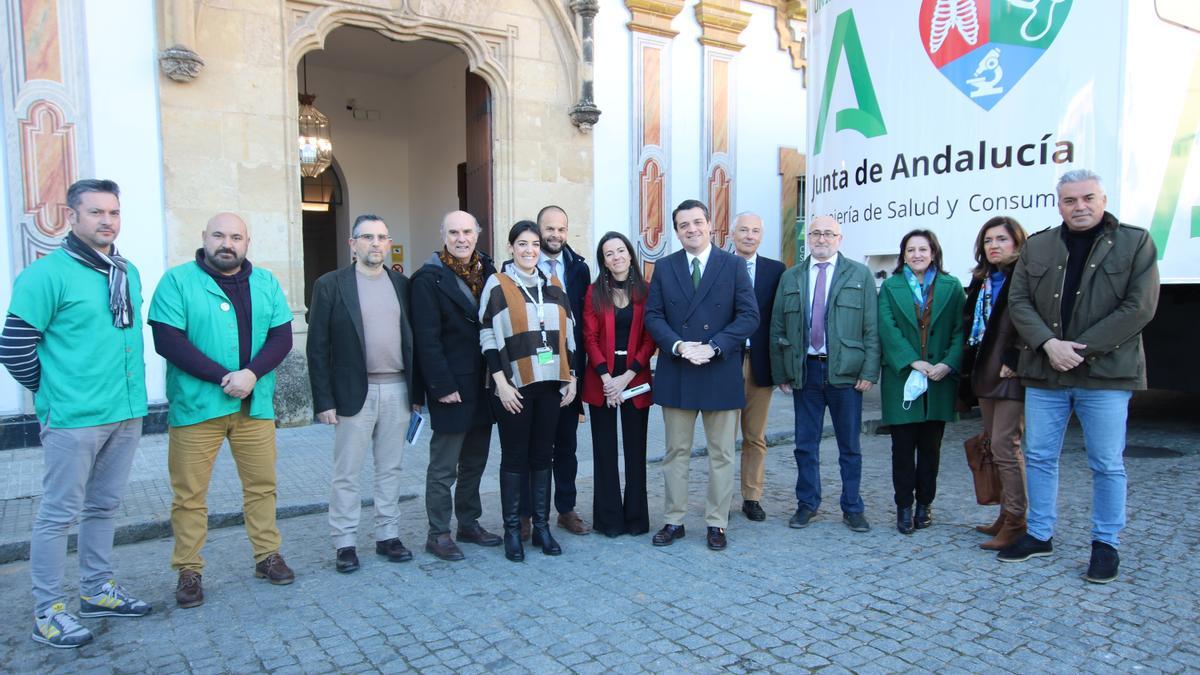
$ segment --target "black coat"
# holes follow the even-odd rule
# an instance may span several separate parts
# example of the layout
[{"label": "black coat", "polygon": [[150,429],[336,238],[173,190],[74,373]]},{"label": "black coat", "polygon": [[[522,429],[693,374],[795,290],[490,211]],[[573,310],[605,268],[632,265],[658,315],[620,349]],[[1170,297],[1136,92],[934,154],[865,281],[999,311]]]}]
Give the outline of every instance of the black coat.
[{"label": "black coat", "polygon": [[754,280],[754,291],[759,311],[759,324],[751,336],[749,352],[754,383],[760,387],[768,387],[773,385],[770,359],[770,333],[772,313],[776,292],[786,267],[782,262],[759,255],[756,260]]},{"label": "black coat", "polygon": [[[454,272],[433,257],[412,276],[412,304],[414,315],[416,359],[424,388],[424,398],[429,410],[431,426],[435,431],[447,433],[463,433],[480,424],[491,424],[492,420],[485,389],[487,369],[480,347],[478,312],[478,302],[467,295]],[[437,399],[459,391],[463,403],[440,403]],[[483,255],[484,279],[495,272],[491,259]]]},{"label": "black coat", "polygon": [[[333,409],[341,416],[351,416],[361,412],[367,393],[367,380],[362,313],[360,308],[354,264],[322,275],[314,286],[309,318],[309,328],[306,348],[309,364],[309,373],[315,412]],[[415,399],[413,350],[414,340],[410,322],[409,279],[384,267],[384,271],[393,283],[401,308],[401,334],[404,375],[411,397]]]}]

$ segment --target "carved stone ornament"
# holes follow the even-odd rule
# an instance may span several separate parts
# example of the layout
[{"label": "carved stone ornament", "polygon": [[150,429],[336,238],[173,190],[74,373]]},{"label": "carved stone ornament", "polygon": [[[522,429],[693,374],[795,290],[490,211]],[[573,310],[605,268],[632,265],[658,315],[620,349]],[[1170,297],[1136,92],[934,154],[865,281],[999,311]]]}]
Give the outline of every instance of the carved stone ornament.
[{"label": "carved stone ornament", "polygon": [[165,75],[176,82],[188,82],[196,78],[205,65],[204,61],[193,51],[181,45],[176,45],[162,51],[159,57],[160,68]]},{"label": "carved stone ornament", "polygon": [[573,106],[569,114],[572,121],[583,133],[588,133],[591,129],[598,121],[602,111],[590,101],[588,102],[581,102]]}]

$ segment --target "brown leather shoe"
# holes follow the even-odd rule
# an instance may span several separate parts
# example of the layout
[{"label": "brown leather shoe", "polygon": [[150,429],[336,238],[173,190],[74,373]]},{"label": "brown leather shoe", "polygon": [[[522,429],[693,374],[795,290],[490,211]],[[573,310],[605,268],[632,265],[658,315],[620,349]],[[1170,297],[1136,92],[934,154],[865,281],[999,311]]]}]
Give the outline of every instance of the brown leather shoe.
[{"label": "brown leather shoe", "polygon": [[668,546],[674,543],[675,540],[685,537],[685,530],[684,525],[677,525],[667,524],[651,538],[653,546]]},{"label": "brown leather shoe", "polygon": [[723,550],[727,547],[727,539],[724,528],[709,526],[707,530],[706,540],[707,546],[710,550],[718,551]]},{"label": "brown leather shoe", "polygon": [[531,516],[520,516],[520,533],[522,541],[528,541],[531,536],[532,525],[531,524]]},{"label": "brown leather shoe", "polygon": [[179,574],[175,596],[179,608],[194,608],[204,603],[204,597],[202,583],[202,575],[194,570],[182,570]]},{"label": "brown leather shoe", "polygon": [[1002,510],[994,523],[989,526],[976,526],[974,529],[978,532],[994,537],[1001,529],[1003,527],[1006,516],[1004,511]]},{"label": "brown leather shoe", "polygon": [[477,545],[488,547],[499,546],[503,541],[501,537],[486,530],[477,522],[467,526],[460,525],[457,532],[457,541],[462,542],[473,543]]},{"label": "brown leather shoe", "polygon": [[430,534],[427,539],[425,550],[441,560],[450,561],[460,561],[465,559],[465,556],[448,533],[443,533],[435,535]]},{"label": "brown leather shoe", "polygon": [[293,583],[295,577],[294,573],[279,553],[275,551],[255,566],[255,578],[265,578],[273,585],[287,585]]},{"label": "brown leather shoe", "polygon": [[575,511],[568,511],[570,512],[558,514],[557,522],[558,526],[563,528],[576,535],[588,535],[591,531],[590,526],[585,523]]},{"label": "brown leather shoe", "polygon": [[1000,550],[1008,547],[1016,543],[1026,532],[1026,519],[1023,517],[1018,518],[1010,515],[1006,515],[1001,529],[992,539],[979,545],[981,549],[988,550]]}]

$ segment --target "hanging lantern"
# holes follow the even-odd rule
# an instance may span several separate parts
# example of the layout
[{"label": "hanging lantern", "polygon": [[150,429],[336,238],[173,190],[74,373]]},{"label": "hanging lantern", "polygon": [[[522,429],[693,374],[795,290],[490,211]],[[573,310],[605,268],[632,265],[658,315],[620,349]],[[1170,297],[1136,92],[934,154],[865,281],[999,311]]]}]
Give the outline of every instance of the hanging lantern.
[{"label": "hanging lantern", "polygon": [[299,96],[300,103],[298,119],[299,125],[299,135],[298,139],[301,176],[311,178],[317,177],[332,164],[332,147],[329,119],[312,105],[316,96],[305,93]]}]

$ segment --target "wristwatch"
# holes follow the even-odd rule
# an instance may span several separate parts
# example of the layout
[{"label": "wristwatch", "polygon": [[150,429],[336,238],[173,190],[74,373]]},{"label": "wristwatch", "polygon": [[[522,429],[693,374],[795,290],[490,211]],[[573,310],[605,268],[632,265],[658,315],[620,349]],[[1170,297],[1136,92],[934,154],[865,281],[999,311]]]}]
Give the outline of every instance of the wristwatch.
[{"label": "wristwatch", "polygon": [[720,357],[722,352],[719,346],[714,342],[710,340],[707,344],[713,349],[715,357]]}]

